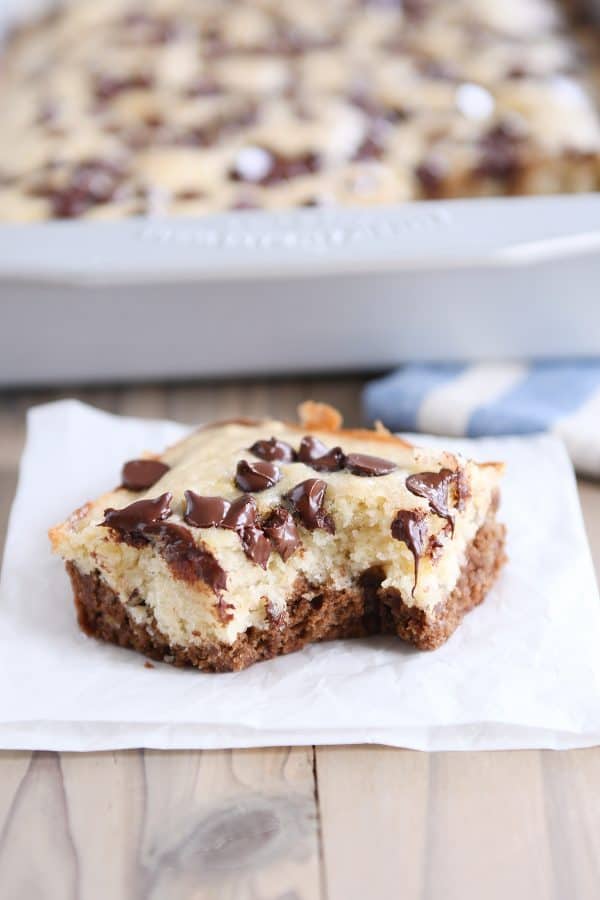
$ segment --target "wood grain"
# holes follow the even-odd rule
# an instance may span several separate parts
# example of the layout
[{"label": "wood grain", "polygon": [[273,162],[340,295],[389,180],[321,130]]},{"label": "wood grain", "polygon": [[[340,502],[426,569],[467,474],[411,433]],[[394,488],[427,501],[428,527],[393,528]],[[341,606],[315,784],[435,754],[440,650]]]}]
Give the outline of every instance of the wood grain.
[{"label": "wood grain", "polygon": [[[132,751],[84,754],[0,753],[0,900],[269,900],[531,900],[597,900],[600,888],[600,751],[428,754],[377,747],[341,747],[199,752]],[[101,408],[130,415],[167,416],[191,423],[236,414],[293,417],[296,404],[308,396],[329,401],[341,408],[349,425],[358,424],[360,379],[335,379],[234,384],[216,383],[19,393],[0,398],[0,543],[4,531],[24,435],[24,416],[29,405],[73,394]],[[600,484],[582,483],[581,500],[596,566],[600,572]]]}]

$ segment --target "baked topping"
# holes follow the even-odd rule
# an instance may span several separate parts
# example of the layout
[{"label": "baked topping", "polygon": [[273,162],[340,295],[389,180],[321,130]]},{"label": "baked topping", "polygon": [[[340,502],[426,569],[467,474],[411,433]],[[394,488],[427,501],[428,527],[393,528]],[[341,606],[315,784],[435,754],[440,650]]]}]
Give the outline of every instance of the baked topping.
[{"label": "baked topping", "polygon": [[101,525],[107,526],[125,534],[141,531],[148,526],[153,525],[166,519],[171,515],[171,507],[172,495],[169,491],[154,499],[147,499],[135,501],[122,509],[107,508],[104,513],[105,518]]},{"label": "baked topping", "polygon": [[272,436],[269,440],[260,440],[255,442],[249,449],[254,455],[265,461],[274,462],[272,461],[291,462],[295,460],[295,451],[289,444]]},{"label": "baked topping", "polygon": [[449,509],[449,491],[451,486],[457,482],[457,473],[444,467],[438,472],[424,472],[411,475],[406,480],[406,487],[412,493],[427,500],[431,509],[439,516],[447,521],[450,525],[453,533],[454,531],[455,513]]},{"label": "baked topping", "polygon": [[323,480],[314,478],[307,480],[297,485],[286,495],[286,499],[290,502],[294,511],[299,517],[303,525],[310,531],[321,528],[330,533],[335,533],[335,525],[331,516],[325,513],[323,508],[327,485]]},{"label": "baked topping", "polygon": [[413,556],[415,565],[415,571],[413,587],[413,596],[417,584],[418,576],[419,562],[425,551],[427,544],[427,523],[424,512],[420,510],[399,510],[394,519],[391,526],[392,537],[405,543]]},{"label": "baked topping", "polygon": [[150,489],[165,473],[169,471],[170,467],[161,461],[153,459],[137,459],[125,463],[122,470],[122,487],[132,491],[142,491]]},{"label": "baked topping", "polygon": [[300,545],[300,540],[297,528],[291,513],[283,507],[278,507],[267,517],[263,523],[263,530],[274,548],[279,554],[282,560],[286,562]]},{"label": "baked topping", "polygon": [[318,471],[336,471],[342,469],[345,461],[345,457],[341,447],[337,446],[331,449],[318,439],[311,436],[306,436],[302,438],[298,452],[298,460]]},{"label": "baked topping", "polygon": [[274,486],[281,478],[281,474],[278,468],[268,461],[254,462],[249,462],[245,460],[241,460],[237,465],[235,481],[236,485],[242,490],[248,492],[260,492]]},{"label": "baked topping", "polygon": [[[62,1],[54,19],[38,18],[11,32],[4,46],[0,102],[6,124],[0,164],[9,187],[0,186],[0,216],[15,220],[86,217],[120,218],[135,215],[199,215],[243,208],[283,209],[313,205],[378,206],[425,198],[519,192],[532,193],[599,188],[600,122],[588,81],[589,62],[568,33],[568,20],[558,0],[513,0],[509,11],[493,1],[353,0],[331,4],[280,4],[251,0],[241,4],[172,0],[141,4],[140,0],[88,1],[84,6]],[[96,162],[116,156],[128,162],[122,174],[88,170],[91,156]],[[43,195],[30,190],[57,163],[60,176]]]},{"label": "baked topping", "polygon": [[201,496],[190,490],[186,490],[184,494],[186,503],[185,507],[184,518],[187,523],[193,526],[202,528],[215,527],[222,525],[224,518],[229,511],[231,504],[221,497],[209,496]]},{"label": "baked topping", "polygon": [[353,474],[358,476],[375,477],[387,475],[397,469],[397,465],[393,462],[379,457],[357,453],[353,453],[346,456],[345,464],[345,468]]}]

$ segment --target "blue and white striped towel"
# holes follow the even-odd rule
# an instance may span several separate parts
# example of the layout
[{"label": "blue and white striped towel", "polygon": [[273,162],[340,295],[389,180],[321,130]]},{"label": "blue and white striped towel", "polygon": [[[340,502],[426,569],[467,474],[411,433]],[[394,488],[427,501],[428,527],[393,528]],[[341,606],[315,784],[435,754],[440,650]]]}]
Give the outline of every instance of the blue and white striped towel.
[{"label": "blue and white striped towel", "polygon": [[390,375],[369,384],[363,394],[364,412],[370,423],[379,419],[391,430],[470,436],[521,434],[550,431],[563,439],[577,471],[587,476],[600,477],[600,361],[543,361],[535,364],[515,363],[445,364],[411,364]]}]

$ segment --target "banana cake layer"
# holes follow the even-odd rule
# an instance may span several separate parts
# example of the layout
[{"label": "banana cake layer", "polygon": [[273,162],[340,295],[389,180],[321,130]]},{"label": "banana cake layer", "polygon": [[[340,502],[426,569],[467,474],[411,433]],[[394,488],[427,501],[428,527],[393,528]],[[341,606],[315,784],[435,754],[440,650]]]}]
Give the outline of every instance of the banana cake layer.
[{"label": "banana cake layer", "polygon": [[85,505],[49,533],[55,551],[64,558],[72,581],[80,624],[88,634],[141,651],[154,658],[213,671],[230,670],[297,649],[312,641],[381,633],[395,634],[422,649],[436,648],[450,636],[466,612],[483,600],[504,560],[504,528],[495,519],[503,465],[496,463],[478,464],[457,455],[415,447],[383,430],[343,430],[339,415],[329,407],[308,402],[302,406],[299,426],[276,421],[236,420],[202,428],[161,455],[126,462],[120,487]]},{"label": "banana cake layer", "polygon": [[101,0],[65,0],[44,17],[13,30],[0,59],[0,117],[4,131],[0,149],[0,219],[9,221],[201,214],[232,209],[381,205],[423,198],[592,191],[600,187],[600,118],[586,84],[589,65],[583,48],[572,38],[560,0],[298,0],[284,4],[275,0]]}]

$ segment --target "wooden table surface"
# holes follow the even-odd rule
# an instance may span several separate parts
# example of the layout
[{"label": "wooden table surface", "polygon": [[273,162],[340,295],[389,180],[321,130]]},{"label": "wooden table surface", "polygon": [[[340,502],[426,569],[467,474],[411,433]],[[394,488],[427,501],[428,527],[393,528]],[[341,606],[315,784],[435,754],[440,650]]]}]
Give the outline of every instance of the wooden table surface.
[{"label": "wooden table surface", "polygon": [[[0,755],[0,899],[5,900],[142,900],[314,900],[556,900],[596,900],[600,895],[600,749],[567,752],[423,753],[379,747],[360,746],[220,751],[133,751],[94,753],[6,752]],[[143,416],[168,416],[188,423],[237,414],[292,416],[297,403],[308,396],[338,405],[350,426],[360,420],[360,378],[340,379],[214,384],[9,394],[0,398],[0,546],[16,481],[17,464],[24,437],[24,414],[30,405],[63,396],[75,396],[108,410]],[[600,486],[582,483],[581,496],[597,570],[600,566]]]}]

